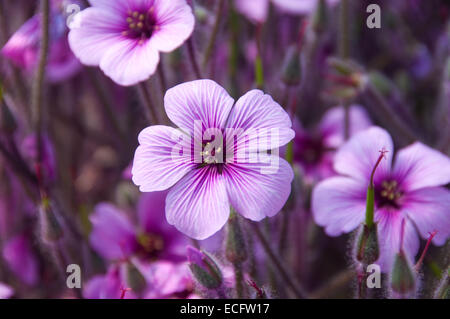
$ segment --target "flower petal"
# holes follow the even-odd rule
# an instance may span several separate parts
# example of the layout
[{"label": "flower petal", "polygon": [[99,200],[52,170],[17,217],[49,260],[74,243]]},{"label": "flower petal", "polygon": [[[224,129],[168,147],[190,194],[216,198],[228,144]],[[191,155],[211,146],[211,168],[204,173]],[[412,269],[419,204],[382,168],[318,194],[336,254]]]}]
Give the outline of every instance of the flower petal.
[{"label": "flower petal", "polygon": [[291,183],[293,179],[293,171],[289,164],[283,159],[276,156],[265,156],[264,161],[257,163],[249,163],[236,165],[232,164],[226,166],[223,174],[226,182],[228,196],[232,207],[239,213],[245,217],[255,221],[259,221],[266,217],[271,217],[277,214],[281,210],[289,196],[291,191]]},{"label": "flower petal", "polygon": [[412,263],[419,248],[419,239],[416,231],[410,220],[402,213],[398,211],[386,210],[378,210],[375,214],[375,219],[378,224],[378,237],[380,252],[380,256],[377,262],[380,266],[383,272],[390,272],[392,269],[395,256],[400,250],[400,242],[401,236],[402,220],[406,217],[403,244],[403,250]]},{"label": "flower petal", "polygon": [[145,128],[139,135],[138,139],[140,144],[135,153],[132,170],[132,180],[139,187],[142,192],[150,192],[168,189],[181,179],[185,174],[195,166],[191,161],[191,146],[190,138],[186,138],[185,134],[179,130],[166,126],[156,125]]},{"label": "flower petal", "polygon": [[[343,144],[345,140],[344,135],[344,120],[345,114],[344,107],[340,106],[336,106],[326,112],[320,124],[320,130],[324,138],[324,143],[329,147],[333,147],[337,148]],[[352,105],[349,110],[350,120],[350,137],[357,133],[368,128],[372,125],[367,113],[360,105]]]},{"label": "flower petal", "polygon": [[388,151],[378,167],[375,174],[375,182],[389,174],[393,155],[393,142],[388,132],[380,127],[372,127],[355,135],[346,143],[342,146],[335,156],[334,167],[337,172],[364,181],[368,185],[371,173],[380,155],[380,152],[383,148]]},{"label": "flower petal", "polygon": [[296,135],[291,128],[292,124],[288,114],[284,111],[280,105],[274,101],[270,95],[265,94],[261,91],[256,89],[248,92],[237,101],[229,116],[226,127],[236,130],[243,130],[237,136],[236,145],[240,152],[244,149],[250,152],[264,151],[277,148],[286,144]]},{"label": "flower petal", "polygon": [[402,180],[402,186],[408,190],[416,190],[422,188],[444,185],[450,182],[450,158],[439,152],[419,142],[413,144],[398,151],[393,168],[393,172],[400,182]]},{"label": "flower petal", "polygon": [[68,37],[70,48],[78,59],[84,64],[90,66],[98,66],[102,58],[108,50],[112,48],[117,43],[122,41],[121,32],[126,29],[125,20],[122,16],[115,14],[109,10],[102,8],[90,7],[76,14],[71,25],[72,27],[69,33]]},{"label": "flower petal", "polygon": [[450,235],[450,190],[440,187],[430,187],[421,189],[408,193],[407,194],[403,206],[405,211],[417,227],[423,239],[429,238],[429,232],[438,231],[432,242],[437,245],[443,245]]},{"label": "flower petal", "polygon": [[153,32],[152,37],[152,43],[159,51],[166,52],[172,51],[183,44],[191,35],[194,28],[195,20],[190,7],[185,0],[173,0],[169,1],[163,0],[157,0],[154,2],[155,8],[155,17],[159,29]]},{"label": "flower petal", "polygon": [[137,245],[134,227],[128,218],[112,204],[102,203],[96,206],[93,214],[89,217],[93,227],[93,229],[90,235],[90,242],[93,248],[101,255],[105,258],[112,260],[125,258],[131,255],[136,248]]},{"label": "flower petal", "polygon": [[234,2],[237,11],[245,16],[253,22],[258,23],[264,23],[267,18],[269,7],[269,0],[254,0],[250,1],[246,0],[238,0]]},{"label": "flower petal", "polygon": [[166,199],[166,216],[168,223],[174,225],[178,230],[191,237],[200,240],[209,237],[222,228],[228,219],[230,211],[230,207],[223,176],[218,173],[215,167],[208,165],[208,166],[191,171],[171,189]]},{"label": "flower petal", "polygon": [[325,227],[325,232],[330,236],[337,236],[351,231],[358,227],[364,219],[366,202],[366,191],[367,185],[357,180],[344,177],[332,177],[321,182],[313,189],[312,198],[312,210],[314,219],[317,224]]},{"label": "flower petal", "polygon": [[180,128],[193,135],[194,129],[195,121],[202,125],[203,131],[208,128],[215,128],[222,129],[225,125],[227,119],[234,102],[225,89],[212,80],[205,79],[182,83],[168,90],[164,98],[165,109],[170,120]]}]

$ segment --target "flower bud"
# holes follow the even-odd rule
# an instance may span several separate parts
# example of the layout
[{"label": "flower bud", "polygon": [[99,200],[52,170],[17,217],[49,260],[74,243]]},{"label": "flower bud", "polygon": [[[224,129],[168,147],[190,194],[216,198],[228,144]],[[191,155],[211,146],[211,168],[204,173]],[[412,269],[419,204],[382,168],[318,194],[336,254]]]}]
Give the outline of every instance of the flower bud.
[{"label": "flower bud", "polygon": [[313,16],[312,25],[313,30],[317,33],[321,33],[322,32],[326,29],[327,25],[328,17],[328,10],[326,0],[318,0],[317,5]]},{"label": "flower bud", "polygon": [[9,134],[10,134],[14,133],[17,128],[17,123],[13,114],[7,104],[6,101],[3,101],[2,89],[0,86],[0,106],[1,110],[0,117],[1,115],[0,122],[0,129],[5,132]]},{"label": "flower bud", "polygon": [[379,247],[377,233],[377,224],[373,224],[373,226],[369,227],[364,224],[361,232],[358,239],[357,244],[357,252],[356,256],[357,260],[364,264],[368,265],[374,263],[379,257]]},{"label": "flower bud", "polygon": [[54,206],[48,198],[44,197],[40,206],[39,211],[41,238],[47,243],[53,243],[59,240],[63,235],[63,230],[57,216],[55,215]]},{"label": "flower bud", "polygon": [[241,226],[239,224],[239,218],[232,208],[230,215],[228,223],[228,230],[226,244],[226,256],[227,260],[234,264],[239,264],[244,262],[247,258],[247,252],[245,239],[242,230]]},{"label": "flower bud", "polygon": [[395,258],[393,269],[391,275],[391,287],[393,291],[399,294],[404,295],[413,292],[415,288],[415,276],[413,271],[409,264],[409,263],[403,251],[400,251]]},{"label": "flower bud", "polygon": [[435,293],[434,298],[437,299],[450,299],[450,269],[449,267],[445,276],[442,281],[438,287],[437,291]]},{"label": "flower bud", "polygon": [[130,261],[126,263],[125,268],[125,275],[126,281],[130,288],[136,293],[141,293],[146,288],[147,284],[145,277],[144,277],[139,269],[135,266],[133,262]]},{"label": "flower bud", "polygon": [[291,45],[287,50],[284,60],[282,68],[282,80],[286,85],[290,86],[294,86],[299,84],[301,79],[301,68],[300,55],[300,51],[297,45]]},{"label": "flower bud", "polygon": [[189,267],[193,275],[198,282],[198,283],[208,289],[215,289],[219,288],[222,284],[223,278],[222,273],[216,262],[214,260],[211,255],[203,251],[201,251],[193,247],[189,246],[187,249],[187,256],[189,264]]}]

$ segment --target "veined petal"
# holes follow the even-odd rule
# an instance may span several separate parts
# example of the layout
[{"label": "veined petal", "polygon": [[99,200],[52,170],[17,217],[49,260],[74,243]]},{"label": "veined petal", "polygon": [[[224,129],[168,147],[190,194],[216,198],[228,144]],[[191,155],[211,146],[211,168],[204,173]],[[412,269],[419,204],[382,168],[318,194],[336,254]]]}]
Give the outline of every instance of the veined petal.
[{"label": "veined petal", "polygon": [[90,242],[93,248],[103,257],[111,260],[127,258],[135,250],[137,245],[134,227],[124,213],[117,209],[114,205],[106,203],[101,203],[96,206],[93,214],[89,217],[93,227],[90,237]]},{"label": "veined petal", "polygon": [[[296,135],[291,128],[292,124],[288,114],[283,110],[281,106],[272,99],[270,95],[265,94],[259,90],[251,90],[239,99],[236,103],[230,114],[226,127],[235,130],[237,139],[236,147],[239,152],[253,152],[264,151],[277,148],[286,144]],[[227,134],[227,145],[229,140],[229,134]]]},{"label": "veined petal", "polygon": [[419,239],[416,231],[413,225],[406,215],[398,211],[385,209],[382,209],[375,212],[375,219],[378,224],[378,237],[380,252],[380,256],[377,262],[380,266],[383,272],[390,272],[392,269],[395,256],[400,250],[400,245],[402,221],[405,217],[405,226],[403,242],[403,250],[412,263],[419,248]]},{"label": "veined petal", "polygon": [[223,176],[219,174],[215,167],[209,165],[202,168],[192,170],[171,189],[166,199],[166,216],[168,223],[173,225],[180,231],[193,238],[201,240],[209,237],[222,228],[228,219],[230,211],[230,204],[227,195],[226,188]]},{"label": "veined petal", "polygon": [[223,129],[234,102],[225,89],[212,80],[205,79],[188,82],[180,84],[168,90],[164,98],[165,109],[170,120],[180,128],[193,135],[196,123],[201,124],[202,132],[206,129],[211,128]]},{"label": "veined petal", "polygon": [[159,53],[153,45],[151,40],[144,41],[141,45],[136,39],[127,39],[123,38],[116,43],[104,54],[100,61],[100,67],[105,74],[118,84],[124,86],[130,86],[146,80],[155,72],[159,62]]},{"label": "veined petal", "polygon": [[135,153],[132,170],[132,180],[139,187],[141,191],[146,192],[158,191],[168,189],[181,179],[189,171],[195,166],[191,161],[191,141],[189,137],[179,130],[167,126],[155,125],[145,129],[138,135],[139,145]]},{"label": "veined petal", "polygon": [[337,172],[341,174],[350,176],[363,181],[368,185],[370,179],[370,175],[380,155],[380,151],[384,149],[388,151],[385,155],[377,169],[374,178],[375,182],[381,178],[387,176],[390,172],[393,153],[393,142],[388,132],[380,127],[372,127],[355,135],[347,142],[343,145],[337,153],[334,160],[334,167]]},{"label": "veined petal", "polygon": [[431,187],[416,190],[406,194],[403,205],[405,212],[411,219],[417,227],[423,239],[428,238],[430,233],[434,231],[438,231],[432,242],[437,245],[443,245],[450,235],[450,190],[440,187]]},{"label": "veined petal", "polygon": [[399,181],[402,181],[402,187],[408,190],[416,190],[422,188],[445,185],[450,182],[450,158],[439,152],[419,142],[413,144],[398,151],[393,168],[393,173]]},{"label": "veined petal", "polygon": [[226,166],[223,175],[226,181],[228,195],[231,205],[238,213],[251,220],[258,221],[266,217],[271,217],[277,214],[281,210],[289,196],[291,189],[291,183],[293,179],[293,171],[289,164],[283,159],[276,156],[264,156],[264,160],[257,163],[231,164]]},{"label": "veined petal", "polygon": [[358,227],[364,219],[366,204],[366,192],[367,186],[360,181],[344,177],[332,177],[321,182],[313,189],[312,198],[312,210],[314,219],[317,224],[325,227],[325,232],[330,236],[337,236],[351,231]]},{"label": "veined petal", "polygon": [[153,45],[160,51],[164,52],[168,52],[172,51],[183,44],[183,42],[189,38],[194,28],[195,20],[190,7],[185,0],[173,0],[169,1],[163,0],[157,0],[154,2],[155,12],[158,29],[153,32],[151,40]]},{"label": "veined petal", "polygon": [[[73,26],[69,33],[68,38],[70,47],[75,55],[83,64],[91,66],[98,66],[105,53],[115,45],[122,40],[121,32],[126,29],[125,19],[120,15],[115,14],[109,10],[103,8],[89,7],[75,15],[72,25]],[[108,3],[112,3],[110,0]]]}]

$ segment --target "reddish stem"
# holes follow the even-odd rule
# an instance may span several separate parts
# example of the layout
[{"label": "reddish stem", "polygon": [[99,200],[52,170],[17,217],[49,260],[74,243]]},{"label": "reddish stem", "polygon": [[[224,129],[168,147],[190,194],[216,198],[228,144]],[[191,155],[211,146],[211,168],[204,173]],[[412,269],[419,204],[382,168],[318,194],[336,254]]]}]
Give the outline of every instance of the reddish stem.
[{"label": "reddish stem", "polygon": [[380,156],[379,156],[377,161],[372,171],[370,178],[370,187],[374,188],[374,184],[373,180],[375,172],[377,168],[381,162],[382,159],[385,158],[385,154],[389,152],[384,148],[383,149],[378,152],[380,152]]},{"label": "reddish stem", "polygon": [[415,270],[418,271],[421,265],[422,264],[428,250],[432,240],[435,236],[437,233],[437,231],[436,230],[431,233],[429,233],[429,237],[426,244],[424,249],[421,255],[421,256],[415,266]]}]

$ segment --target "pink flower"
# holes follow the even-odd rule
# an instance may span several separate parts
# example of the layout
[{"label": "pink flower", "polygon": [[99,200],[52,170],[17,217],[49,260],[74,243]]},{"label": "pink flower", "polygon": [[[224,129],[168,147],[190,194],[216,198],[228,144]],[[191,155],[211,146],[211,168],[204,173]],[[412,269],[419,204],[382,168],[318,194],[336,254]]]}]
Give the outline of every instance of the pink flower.
[{"label": "pink flower", "polygon": [[168,222],[187,235],[197,239],[205,239],[220,230],[227,221],[230,213],[230,205],[239,213],[249,219],[256,221],[273,216],[282,208],[290,193],[293,176],[292,169],[286,161],[273,154],[263,153],[270,149],[275,149],[289,142],[294,136],[289,116],[271,97],[258,90],[249,91],[234,104],[234,101],[222,87],[210,80],[199,80],[181,84],[167,91],[164,101],[167,115],[181,130],[159,125],[146,128],[139,135],[139,146],[136,151],[132,170],[133,182],[144,192],[151,192],[170,188],[166,201],[166,217]]},{"label": "pink flower", "polygon": [[419,246],[418,231],[422,238],[427,238],[430,232],[438,230],[432,242],[437,245],[443,245],[450,234],[450,192],[441,186],[450,182],[450,158],[418,142],[404,148],[397,152],[395,162],[391,166],[394,151],[391,137],[385,130],[378,127],[373,127],[356,135],[343,145],[336,155],[334,162],[335,171],[345,176],[334,177],[324,180],[315,187],[312,197],[312,208],[316,223],[325,227],[325,232],[332,237],[352,231],[361,224],[365,217],[366,192],[371,172],[379,156],[379,150],[385,148],[388,152],[376,171],[374,178],[375,194],[375,220],[378,224],[378,238],[380,246],[380,257],[378,262],[384,271],[390,271],[394,256],[399,251],[402,219],[406,220],[403,245],[405,253],[412,259],[417,253]]},{"label": "pink flower", "polygon": [[14,294],[14,290],[11,287],[0,282],[0,299],[8,299]]},{"label": "pink flower", "polygon": [[90,0],[92,6],[82,11],[76,15],[69,36],[70,47],[83,64],[91,66],[99,66],[105,74],[117,83],[124,86],[134,85],[149,78],[155,71],[159,62],[159,52],[170,52],[180,46],[192,33],[194,26],[194,17],[189,6],[185,0],[117,0],[113,1],[107,0]]},{"label": "pink flower", "polygon": [[[71,51],[68,44],[67,37],[68,29],[65,24],[65,18],[59,7],[61,1],[52,1],[50,20],[50,42],[49,53],[46,71],[47,79],[51,82],[58,82],[63,81],[73,76],[81,69],[81,65]],[[23,69],[27,72],[32,72],[37,65],[39,56],[41,37],[41,13],[34,16],[24,23],[10,38],[1,51],[2,55],[11,60],[17,66]]]},{"label": "pink flower", "polygon": [[[270,0],[235,0],[235,4],[236,8],[240,13],[244,15],[253,22],[258,23],[262,23],[266,21],[268,14]],[[297,15],[302,15],[311,14],[314,10],[317,4],[318,0],[272,0],[273,4],[280,10],[287,13]],[[328,0],[328,5],[334,5],[340,0]]]},{"label": "pink flower", "polygon": [[[313,182],[329,177],[335,174],[332,163],[335,152],[344,142],[344,108],[340,106],[333,108],[326,112],[319,124],[317,130],[313,132],[309,131],[302,127],[298,121],[294,122],[294,129],[296,133],[293,146],[294,156],[294,162],[301,167],[305,176]],[[350,136],[370,127],[371,122],[365,110],[361,106],[355,105],[350,106]]]}]

